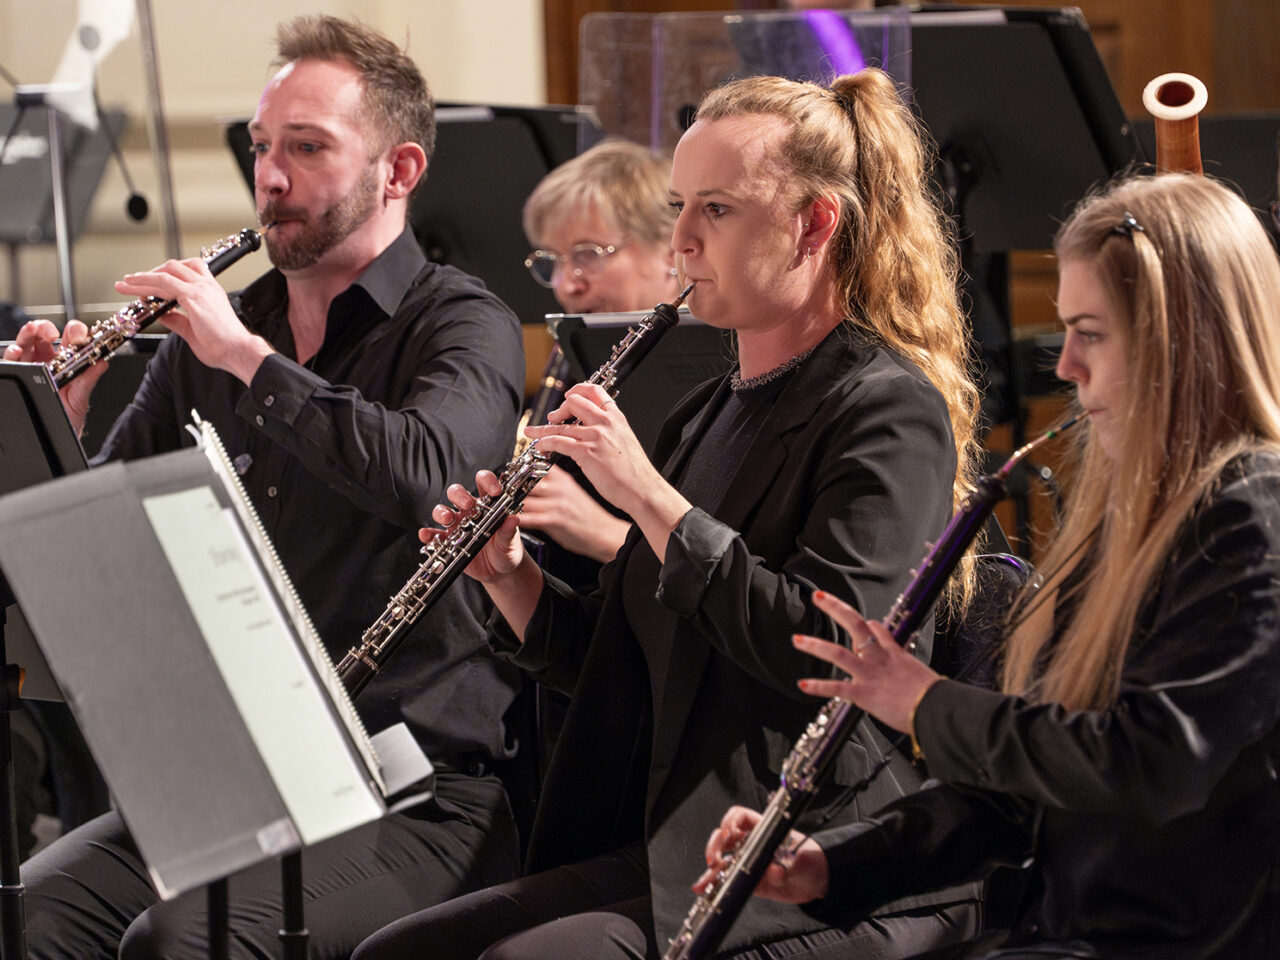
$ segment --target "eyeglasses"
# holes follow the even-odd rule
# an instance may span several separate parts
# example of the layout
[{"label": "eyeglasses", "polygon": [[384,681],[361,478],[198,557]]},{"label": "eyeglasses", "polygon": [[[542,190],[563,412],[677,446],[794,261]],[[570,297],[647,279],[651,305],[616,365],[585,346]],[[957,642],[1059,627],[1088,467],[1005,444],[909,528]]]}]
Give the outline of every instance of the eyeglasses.
[{"label": "eyeglasses", "polygon": [[563,265],[567,264],[572,271],[574,277],[596,274],[601,270],[606,259],[628,245],[629,241],[614,245],[602,246],[590,243],[578,244],[567,254],[558,254],[554,252],[540,249],[532,251],[524,263],[536,282],[545,287],[550,288],[554,287],[556,271]]}]

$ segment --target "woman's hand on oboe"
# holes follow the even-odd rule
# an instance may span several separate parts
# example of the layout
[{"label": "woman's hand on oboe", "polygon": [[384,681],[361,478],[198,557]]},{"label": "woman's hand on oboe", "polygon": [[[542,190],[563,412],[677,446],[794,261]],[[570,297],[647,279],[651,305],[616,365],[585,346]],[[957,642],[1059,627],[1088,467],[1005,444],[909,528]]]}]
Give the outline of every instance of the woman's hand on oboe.
[{"label": "woman's hand on oboe", "polygon": [[826,698],[838,697],[854,703],[882,722],[901,732],[911,733],[915,709],[926,692],[941,676],[897,644],[882,623],[865,619],[854,609],[828,593],[819,591],[814,594],[814,604],[848,632],[852,642],[850,648],[806,635],[795,635],[792,640],[797,649],[830,663],[848,674],[848,679],[809,678],[798,682],[805,693]]},{"label": "woman's hand on oboe", "polygon": [[[69,320],[61,334],[52,322],[41,319],[26,323],[19,329],[14,342],[4,349],[3,359],[7,361],[39,363],[48,363],[53,360],[60,346],[74,348],[85,344],[89,338],[87,325],[78,320]],[[89,366],[70,383],[59,391],[64,408],[77,436],[81,435],[90,405],[90,396],[96,384],[107,369],[107,361],[100,361]]]},{"label": "woman's hand on oboe", "polygon": [[613,559],[626,537],[631,523],[607,511],[563,468],[555,465],[531,490],[523,503],[520,515],[522,527],[527,530],[536,530],[548,535],[566,549],[603,563]]},{"label": "woman's hand on oboe", "polygon": [[[518,532],[518,520],[516,516],[509,516],[464,571],[467,575],[483,583],[493,582],[509,575],[518,568],[525,554]],[[460,484],[452,484],[444,491],[450,503],[436,505],[432,511],[432,518],[442,528],[422,528],[419,532],[420,541],[428,545],[439,536],[443,536],[466,514],[475,508],[478,498]],[[501,494],[502,489],[500,481],[492,471],[482,470],[475,475],[478,494],[493,496]]]},{"label": "woman's hand on oboe", "polygon": [[[826,896],[829,880],[828,862],[820,846],[812,839],[796,831],[790,831],[786,841],[780,846],[756,887],[755,895],[787,903],[805,903]],[[729,855],[738,848],[762,818],[760,813],[741,806],[733,806],[725,814],[720,824],[709,837],[705,850],[707,869],[694,884],[693,891],[700,895],[708,891],[718,875],[730,865]]]},{"label": "woman's hand on oboe", "polygon": [[[541,592],[543,583],[541,569],[524,550],[518,527],[518,514],[507,517],[467,567],[465,573],[483,584],[496,606],[518,638],[522,639]],[[419,531],[420,539],[427,544],[445,533],[465,514],[476,507],[476,497],[460,484],[453,484],[445,491],[450,504],[439,504],[432,510],[432,519],[447,529],[424,528]],[[476,474],[476,487],[479,494],[492,497],[502,494],[502,483],[492,471],[483,470]]]},{"label": "woman's hand on oboe", "polygon": [[577,384],[568,391],[563,405],[549,415],[547,425],[526,428],[526,434],[537,440],[540,451],[557,453],[572,458],[601,496],[632,518],[659,559],[663,559],[670,534],[691,506],[661,475],[651,462],[616,403],[602,387],[592,384]]}]

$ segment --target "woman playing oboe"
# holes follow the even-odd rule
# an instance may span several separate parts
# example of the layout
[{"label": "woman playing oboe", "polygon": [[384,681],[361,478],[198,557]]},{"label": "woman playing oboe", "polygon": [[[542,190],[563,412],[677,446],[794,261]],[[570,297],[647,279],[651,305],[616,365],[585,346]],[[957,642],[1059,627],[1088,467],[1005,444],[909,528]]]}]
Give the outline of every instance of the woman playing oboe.
[{"label": "woman playing oboe", "polygon": [[[757,894],[795,904],[834,923],[853,923],[885,900],[980,876],[994,865],[1031,862],[1024,895],[1009,926],[930,958],[1065,957],[1262,960],[1280,955],[1280,733],[1280,263],[1253,212],[1230,191],[1202,177],[1175,174],[1124,181],[1085,201],[1058,234],[1059,311],[1067,332],[1057,373],[1073,383],[1088,420],[1066,523],[1043,563],[1044,579],[1015,605],[1001,663],[1002,693],[944,680],[888,642],[884,629],[829,594],[814,601],[851,633],[852,650],[800,636],[795,646],[843,669],[849,678],[802,680],[808,693],[851,699],[889,726],[912,735],[937,783],[856,823],[807,838],[794,834],[795,860],[771,865]],[[706,856],[714,866],[757,817],[735,808],[711,837]]]},{"label": "woman playing oboe", "polygon": [[[971,472],[976,393],[966,373],[967,338],[956,301],[954,260],[925,179],[925,155],[913,119],[885,74],[870,70],[823,87],[767,77],[739,81],[710,94],[674,153],[670,192],[678,213],[672,244],[682,271],[695,285],[690,304],[701,320],[736,332],[736,373],[698,389],[675,408],[658,443],[658,469],[645,457],[618,408],[599,387],[575,387],[551,426],[530,430],[542,449],[571,456],[600,493],[635,520],[632,531],[592,597],[576,595],[523,556],[512,519],[471,566],[506,622],[498,644],[512,660],[573,697],[539,805],[526,878],[406,919],[366,941],[355,957],[658,957],[681,923],[699,866],[700,841],[730,802],[759,802],[776,785],[781,762],[813,711],[796,684],[809,662],[788,641],[794,631],[840,635],[809,603],[814,588],[842,594],[867,611],[884,609],[906,582],[927,536],[941,527]],[[971,890],[895,903],[852,930],[829,930],[791,905],[759,904],[744,916],[726,947],[735,950],[788,939],[790,955],[892,957],[953,941],[974,928]],[[844,750],[835,781],[814,803],[815,816],[831,808],[842,789],[887,756],[890,772],[836,815],[845,820],[917,787],[921,778],[873,725],[865,723]],[[493,475],[480,475],[476,485],[488,495],[499,489]],[[456,509],[472,506],[466,490],[448,492]],[[448,525],[454,510],[439,507],[433,518]]]}]

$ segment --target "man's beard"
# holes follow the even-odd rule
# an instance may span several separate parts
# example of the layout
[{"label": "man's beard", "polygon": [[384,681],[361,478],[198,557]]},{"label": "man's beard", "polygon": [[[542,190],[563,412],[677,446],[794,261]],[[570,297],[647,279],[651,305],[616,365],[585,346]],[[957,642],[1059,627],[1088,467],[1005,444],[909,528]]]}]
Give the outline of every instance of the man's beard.
[{"label": "man's beard", "polygon": [[[348,195],[313,219],[309,218],[294,221],[301,224],[296,236],[287,240],[276,235],[274,231],[267,231],[265,238],[268,255],[273,265],[280,270],[300,270],[311,266],[365,223],[376,211],[378,198],[376,171],[371,165],[361,176]],[[305,212],[277,206],[268,201],[259,214],[260,221],[266,224],[278,219],[290,220],[296,217],[305,216]]]}]

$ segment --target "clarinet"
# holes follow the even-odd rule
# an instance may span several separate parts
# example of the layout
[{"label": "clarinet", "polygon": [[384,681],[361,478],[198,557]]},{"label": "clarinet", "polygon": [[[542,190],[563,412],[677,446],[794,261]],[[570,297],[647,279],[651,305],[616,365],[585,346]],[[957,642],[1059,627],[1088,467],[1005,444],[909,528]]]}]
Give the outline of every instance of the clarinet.
[{"label": "clarinet", "polygon": [[[783,763],[780,781],[755,827],[727,857],[728,863],[713,879],[707,891],[697,897],[662,960],[695,960],[712,956],[747,903],[779,847],[827,777],[840,750],[866,712],[848,701],[835,697],[824,704]],[[980,478],[974,491],[966,498],[893,606],[884,623],[895,642],[912,650],[915,634],[932,609],[962,557],[1005,494],[1008,474],[1036,447],[1074,425],[1079,418],[1073,417],[1017,450],[996,472]]]},{"label": "clarinet", "polygon": [[[62,345],[45,366],[56,388],[62,388],[94,364],[110,358],[145,326],[176,306],[177,301],[148,296],[134,301],[113,315],[94,324],[89,331],[89,339],[80,346]],[[260,231],[245,229],[224,238],[212,246],[201,250],[200,257],[215,275],[260,246],[262,234],[269,226]]]},{"label": "clarinet", "polygon": [[[558,460],[558,454],[541,452],[535,439],[520,451],[498,474],[502,489],[497,495],[479,497],[473,509],[455,519],[451,526],[422,550],[427,557],[401,590],[394,595],[381,616],[362,635],[360,645],[349,650],[336,669],[352,699],[356,697],[383,667],[405,637],[409,629],[440,597],[484,547],[507,517],[518,512],[526,496]],[[679,322],[678,308],[694,288],[691,282],[672,303],[662,303],[628,332],[612,350],[610,358],[585,382],[603,387],[612,397],[617,395],[619,384],[653,348],[663,334]]]}]

